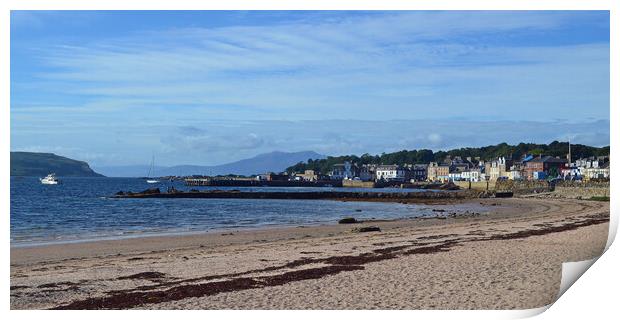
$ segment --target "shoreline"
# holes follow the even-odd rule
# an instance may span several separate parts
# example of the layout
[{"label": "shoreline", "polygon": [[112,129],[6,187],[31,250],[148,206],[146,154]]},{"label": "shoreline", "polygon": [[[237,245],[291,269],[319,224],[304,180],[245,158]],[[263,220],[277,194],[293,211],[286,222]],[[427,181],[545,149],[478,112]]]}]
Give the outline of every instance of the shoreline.
[{"label": "shoreline", "polygon": [[[14,258],[18,259],[22,252],[34,252],[26,255],[32,257],[35,253],[63,251],[70,250],[75,254],[80,254],[98,248],[106,248],[105,252],[112,252],[115,246],[126,250],[145,248],[145,243],[158,246],[156,243],[167,243],[168,249],[172,249],[176,246],[180,247],[189,246],[199,242],[217,240],[222,236],[251,237],[268,235],[272,232],[290,234],[319,234],[323,231],[341,231],[351,229],[356,227],[374,225],[387,226],[407,224],[432,225],[442,223],[448,219],[455,221],[466,219],[471,217],[461,216],[449,218],[427,217],[406,217],[394,219],[375,219],[359,220],[355,223],[349,224],[340,224],[336,221],[330,222],[321,222],[314,224],[268,225],[243,228],[214,229],[203,231],[162,234],[139,235],[119,238],[95,239],[89,239],[66,242],[40,243],[23,246],[11,246],[11,264]],[[478,199],[453,202],[425,203],[430,206],[459,205],[467,205],[473,203],[479,204]],[[491,198],[487,205],[495,209],[499,208]],[[480,217],[484,218],[489,212],[480,213]],[[39,257],[43,260],[47,255],[43,254]],[[228,244],[228,242],[214,241]]]},{"label": "shoreline", "polygon": [[[43,247],[11,249],[11,309],[46,309],[50,308],[91,309],[143,308],[150,309],[420,309],[455,308],[463,309],[532,308],[550,303],[558,293],[562,262],[589,259],[601,253],[607,240],[609,203],[573,200],[511,198],[507,199],[475,199],[492,209],[492,213],[475,217],[458,217],[443,219],[412,219],[370,222],[351,225],[325,225],[299,228],[295,227],[194,235],[105,241]],[[380,232],[354,233],[352,228],[371,225],[380,227]]]},{"label": "shoreline", "polygon": [[[199,235],[209,233],[233,232],[242,231],[255,231],[265,229],[294,228],[303,227],[313,227],[326,225],[337,224],[337,220],[331,221],[304,222],[284,224],[268,224],[253,226],[241,226],[219,227],[211,229],[188,231],[165,231],[167,230],[121,235],[109,235],[98,237],[91,237],[85,236],[85,238],[64,240],[45,240],[39,241],[10,243],[10,249],[37,247],[81,243],[88,243],[102,241],[109,241],[159,237],[173,237]],[[319,199],[317,200],[344,202],[375,202],[399,204],[425,205],[431,207],[452,206],[465,205],[475,203],[477,199],[450,198],[434,199],[425,199],[425,201],[409,201],[401,199],[353,199]],[[435,217],[410,215],[410,216],[395,218],[381,218],[363,219],[359,221],[369,222],[378,221],[391,221],[417,219],[431,219]],[[317,201],[313,199],[280,199],[282,200]],[[355,216],[356,212],[351,212],[350,216]],[[477,214],[485,214],[485,212]]]}]

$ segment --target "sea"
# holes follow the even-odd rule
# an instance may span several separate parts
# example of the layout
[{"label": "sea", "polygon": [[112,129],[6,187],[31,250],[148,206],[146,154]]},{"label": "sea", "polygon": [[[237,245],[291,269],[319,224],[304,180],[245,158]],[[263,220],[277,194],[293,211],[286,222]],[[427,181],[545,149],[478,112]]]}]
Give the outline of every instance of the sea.
[{"label": "sea", "polygon": [[[327,191],[331,190],[346,191],[410,192],[419,190],[393,188],[371,189],[308,187],[186,187],[182,181],[163,181],[157,184],[147,184],[143,178],[96,178],[60,177],[60,185],[42,185],[36,177],[10,177],[10,241],[12,247],[35,246],[51,244],[166,235],[191,234],[229,230],[264,228],[279,226],[305,226],[336,223],[342,217],[354,217],[358,219],[384,219],[411,218],[435,215],[432,207],[418,204],[385,203],[377,202],[347,202],[328,200],[219,199],[115,199],[110,197],[119,191],[140,191],[157,186],[163,191],[172,186],[179,190],[199,189],[204,190],[277,191],[293,192],[308,191]],[[478,209],[469,207],[456,206],[450,211],[455,212]]]}]

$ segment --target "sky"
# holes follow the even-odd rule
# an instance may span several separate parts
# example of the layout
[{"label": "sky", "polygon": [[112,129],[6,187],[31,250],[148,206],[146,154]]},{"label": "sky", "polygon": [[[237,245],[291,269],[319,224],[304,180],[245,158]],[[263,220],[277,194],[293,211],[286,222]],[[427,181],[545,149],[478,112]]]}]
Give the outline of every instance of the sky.
[{"label": "sky", "polygon": [[609,145],[610,94],[609,89],[609,13],[605,11],[139,11],[11,11],[11,151],[50,152],[89,162],[93,166],[147,164],[155,153],[157,165],[217,165],[272,151],[313,151],[327,155],[378,153],[427,148],[441,150],[461,147],[524,142],[547,143],[558,140],[597,146]]}]

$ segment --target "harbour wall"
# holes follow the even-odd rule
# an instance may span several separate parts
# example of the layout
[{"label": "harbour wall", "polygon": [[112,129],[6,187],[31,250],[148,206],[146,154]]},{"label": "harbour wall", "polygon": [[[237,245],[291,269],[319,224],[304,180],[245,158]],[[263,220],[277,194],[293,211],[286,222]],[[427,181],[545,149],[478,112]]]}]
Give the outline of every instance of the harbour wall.
[{"label": "harbour wall", "polygon": [[375,182],[371,181],[367,181],[349,180],[344,180],[342,181],[342,185],[343,187],[360,188],[372,188],[376,187],[376,186]]},{"label": "harbour wall", "polygon": [[593,197],[610,197],[609,182],[585,181],[581,182],[577,181],[561,181],[556,183],[553,194],[558,196],[568,198],[585,199],[589,199]]},{"label": "harbour wall", "polygon": [[519,181],[507,180],[505,181],[496,181],[495,188],[495,192],[507,191],[511,191],[515,194],[549,193],[553,196],[564,198],[589,199],[593,197],[610,197],[609,184],[608,180],[604,182],[596,181],[559,181],[552,183],[545,181],[536,180],[532,181]]},{"label": "harbour wall", "polygon": [[505,180],[501,181],[497,181],[495,185],[495,191],[511,191],[515,194],[526,194],[548,192],[552,191],[553,186],[546,181],[542,180],[530,180],[532,181],[524,180]]},{"label": "harbour wall", "polygon": [[488,190],[494,190],[495,188],[495,181],[480,181],[476,182],[462,181],[455,181],[454,184],[458,186],[462,189],[467,189],[483,191]]}]

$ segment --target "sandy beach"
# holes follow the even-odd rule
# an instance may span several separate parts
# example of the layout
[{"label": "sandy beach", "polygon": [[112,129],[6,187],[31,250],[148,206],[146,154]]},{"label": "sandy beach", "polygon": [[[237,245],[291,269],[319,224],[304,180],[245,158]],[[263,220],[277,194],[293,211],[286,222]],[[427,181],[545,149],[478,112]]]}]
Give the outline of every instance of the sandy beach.
[{"label": "sandy beach", "polygon": [[[562,199],[511,198],[462,200],[463,205],[474,202],[489,210],[479,215],[387,221],[369,221],[357,224],[275,228],[257,230],[214,232],[196,235],[156,237],[65,244],[11,249],[11,309],[523,309],[540,307],[552,303],[559,291],[562,262],[586,260],[601,254],[607,240],[610,202]],[[354,228],[378,226],[381,232],[351,232]],[[440,211],[443,205],[433,204]]]}]

